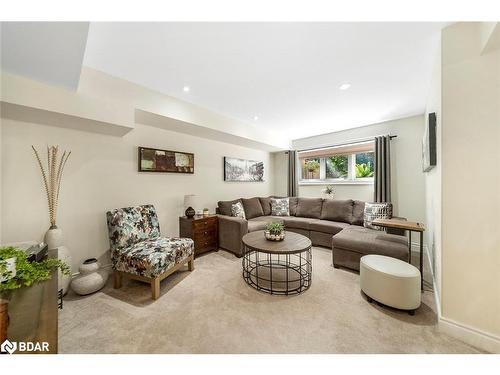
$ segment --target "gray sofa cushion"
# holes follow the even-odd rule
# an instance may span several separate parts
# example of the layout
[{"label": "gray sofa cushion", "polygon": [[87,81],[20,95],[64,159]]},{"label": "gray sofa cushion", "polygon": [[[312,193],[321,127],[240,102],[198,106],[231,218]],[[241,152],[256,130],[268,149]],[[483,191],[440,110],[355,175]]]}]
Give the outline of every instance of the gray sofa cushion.
[{"label": "gray sofa cushion", "polygon": [[265,230],[267,226],[270,222],[278,222],[283,223],[283,217],[277,216],[259,216],[248,220],[248,231],[250,232],[260,230]]},{"label": "gray sofa cushion", "polygon": [[333,235],[329,233],[319,232],[311,230],[309,233],[309,237],[314,247],[315,246],[321,246],[329,248],[331,248],[332,244],[332,239]]},{"label": "gray sofa cushion", "polygon": [[309,238],[310,236],[310,232],[311,231],[298,228],[289,228],[288,231],[300,234]]},{"label": "gray sofa cushion", "polygon": [[351,223],[353,214],[353,200],[350,199],[346,200],[326,199],[323,203],[321,214],[321,219],[340,222]]},{"label": "gray sofa cushion", "polygon": [[263,215],[271,215],[271,204],[270,197],[259,197],[259,201],[260,201],[263,212]]},{"label": "gray sofa cushion", "polygon": [[251,232],[261,230],[265,230],[267,225],[268,224],[264,221],[259,221],[249,220],[248,223],[248,232]]},{"label": "gray sofa cushion", "polygon": [[251,198],[247,199],[243,198],[241,199],[245,212],[246,217],[247,219],[251,219],[256,217],[263,216],[264,214],[259,198],[254,197],[256,198]]},{"label": "gray sofa cushion", "polygon": [[353,207],[351,224],[356,225],[363,226],[364,222],[364,213],[365,203],[364,201],[354,200]]},{"label": "gray sofa cushion", "polygon": [[298,202],[297,206],[296,215],[297,217],[314,218],[320,219],[321,215],[322,208],[322,204],[323,198],[298,198]]},{"label": "gray sofa cushion", "polygon": [[341,222],[337,222],[325,220],[314,220],[309,223],[309,229],[312,231],[327,233],[331,234],[333,235],[338,233],[342,230],[350,226],[350,224],[345,223]]},{"label": "gray sofa cushion", "polygon": [[332,243],[334,252],[336,248],[352,251],[363,254],[376,254],[389,256],[401,259],[407,259],[408,255],[408,245],[406,237],[388,234],[375,230],[357,226],[351,226],[343,230],[332,238]]},{"label": "gray sofa cushion", "polygon": [[266,224],[272,222],[277,222],[284,223],[283,217],[281,216],[274,216],[268,215],[270,216],[262,216],[251,219],[248,221],[254,221],[265,222]]},{"label": "gray sofa cushion", "polygon": [[237,200],[227,201],[219,201],[218,204],[219,213],[222,215],[231,216],[231,208],[234,203],[241,202],[241,199],[235,199]]},{"label": "gray sofa cushion", "polygon": [[289,215],[292,216],[296,216],[297,207],[298,203],[298,197],[290,197],[289,200]]},{"label": "gray sofa cushion", "polygon": [[309,230],[310,223],[316,220],[316,219],[311,218],[299,217],[287,216],[289,217],[283,217],[284,224],[285,226],[285,230],[288,228],[296,228],[298,229]]}]

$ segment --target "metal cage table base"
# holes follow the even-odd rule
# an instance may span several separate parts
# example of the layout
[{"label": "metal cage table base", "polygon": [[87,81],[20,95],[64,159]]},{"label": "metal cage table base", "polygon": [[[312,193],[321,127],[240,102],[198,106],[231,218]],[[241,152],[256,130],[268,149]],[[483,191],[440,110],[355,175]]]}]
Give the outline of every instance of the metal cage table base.
[{"label": "metal cage table base", "polygon": [[242,260],[243,278],[247,284],[260,291],[272,294],[281,295],[290,295],[299,294],[305,291],[311,286],[312,278],[312,260],[311,247],[301,252],[288,254],[271,254],[251,249],[245,246],[245,252]]}]

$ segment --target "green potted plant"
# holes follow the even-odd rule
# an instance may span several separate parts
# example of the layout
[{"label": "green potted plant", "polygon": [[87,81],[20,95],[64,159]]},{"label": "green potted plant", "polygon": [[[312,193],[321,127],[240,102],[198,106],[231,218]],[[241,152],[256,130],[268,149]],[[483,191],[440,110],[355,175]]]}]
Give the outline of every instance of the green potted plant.
[{"label": "green potted plant", "polygon": [[309,172],[313,172],[320,168],[320,164],[317,160],[313,159],[312,160],[308,160],[305,164],[306,168]]},{"label": "green potted plant", "polygon": [[11,247],[0,247],[0,342],[2,342],[7,338],[8,314],[8,307],[12,294],[16,291],[50,279],[53,271],[59,269],[65,275],[70,275],[70,269],[67,264],[58,259],[47,259],[40,262],[29,262],[24,251]]},{"label": "green potted plant", "polygon": [[204,208],[203,210],[203,214],[204,216],[208,216],[209,214],[209,209],[208,208]]},{"label": "green potted plant", "polygon": [[280,241],[284,239],[285,237],[284,225],[280,222],[271,222],[266,226],[265,237],[266,239],[276,241]]},{"label": "green potted plant", "polygon": [[320,167],[320,162],[314,159],[310,159],[312,160],[307,160],[305,163],[305,167],[307,171],[308,171],[310,176],[309,178],[313,178],[311,177],[313,176],[315,171],[317,171]]}]

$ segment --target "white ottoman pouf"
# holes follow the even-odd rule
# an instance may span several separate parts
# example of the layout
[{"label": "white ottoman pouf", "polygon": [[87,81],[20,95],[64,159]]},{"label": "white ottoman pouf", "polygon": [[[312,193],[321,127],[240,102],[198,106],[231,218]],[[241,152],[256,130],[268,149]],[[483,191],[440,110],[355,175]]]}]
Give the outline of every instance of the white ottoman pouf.
[{"label": "white ottoman pouf", "polygon": [[414,315],[414,310],[420,306],[421,302],[420,279],[420,273],[418,269],[410,264],[395,258],[378,255],[366,255],[361,258],[360,263],[360,285],[361,289],[368,297],[369,303],[372,299],[385,305],[404,310],[409,310],[410,315]]}]

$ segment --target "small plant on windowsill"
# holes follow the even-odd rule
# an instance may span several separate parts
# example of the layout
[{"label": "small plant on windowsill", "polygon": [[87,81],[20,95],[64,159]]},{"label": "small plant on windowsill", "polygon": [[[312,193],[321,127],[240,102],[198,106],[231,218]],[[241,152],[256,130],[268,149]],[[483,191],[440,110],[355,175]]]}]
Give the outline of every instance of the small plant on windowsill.
[{"label": "small plant on windowsill", "polygon": [[316,160],[310,160],[305,163],[305,168],[306,166],[307,171],[312,172],[313,172],[319,169],[320,167],[320,163]]},{"label": "small plant on windowsill", "polygon": [[276,241],[280,241],[284,239],[285,235],[284,227],[283,223],[277,222],[271,222],[266,226],[265,237],[266,239]]},{"label": "small plant on windowsill", "polygon": [[34,284],[45,281],[50,279],[54,270],[60,269],[64,275],[70,275],[70,269],[68,265],[59,259],[49,259],[39,262],[29,262],[24,251],[11,247],[2,247],[0,250],[0,343],[6,339],[8,322],[8,305],[13,292],[19,289],[32,286]]}]

